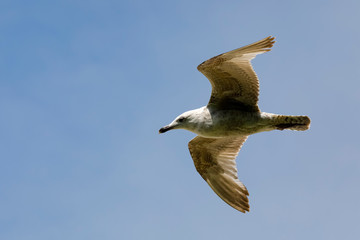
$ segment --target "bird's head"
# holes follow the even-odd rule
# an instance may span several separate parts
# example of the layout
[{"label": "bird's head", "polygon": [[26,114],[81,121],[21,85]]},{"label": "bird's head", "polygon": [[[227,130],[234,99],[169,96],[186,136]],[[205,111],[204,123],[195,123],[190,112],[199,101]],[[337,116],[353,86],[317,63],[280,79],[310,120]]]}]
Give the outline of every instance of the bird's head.
[{"label": "bird's head", "polygon": [[182,114],[175,118],[176,119],[169,124],[169,125],[162,127],[159,131],[159,133],[163,133],[173,129],[185,129],[190,131],[194,131],[199,121],[198,120],[199,113],[200,109],[196,109],[194,110],[188,111]]}]

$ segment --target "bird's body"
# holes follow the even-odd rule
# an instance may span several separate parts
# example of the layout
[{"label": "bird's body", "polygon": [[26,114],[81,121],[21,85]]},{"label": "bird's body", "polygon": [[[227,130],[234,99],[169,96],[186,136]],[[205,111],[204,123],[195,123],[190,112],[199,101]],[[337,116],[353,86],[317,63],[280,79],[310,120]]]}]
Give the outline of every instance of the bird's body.
[{"label": "bird's body", "polygon": [[[187,114],[191,112],[192,117],[186,129],[191,131],[202,137],[215,138],[227,137],[246,136],[261,132],[274,130],[276,129],[281,130],[281,124],[289,123],[293,120],[297,119],[308,118],[305,116],[287,116],[263,112],[258,111],[254,112],[243,111],[236,109],[218,109],[214,107],[206,106],[187,112]],[[302,125],[308,125],[306,122]],[[283,120],[279,122],[279,118]]]},{"label": "bird's body", "polygon": [[198,66],[198,70],[204,74],[210,81],[212,85],[212,93],[208,105],[197,109],[186,112],[177,117],[173,122],[159,130],[160,134],[172,129],[186,129],[199,135],[189,142],[189,149],[196,168],[199,173],[215,192],[229,205],[242,212],[249,211],[248,192],[245,186],[238,180],[235,159],[242,145],[249,135],[265,131],[290,129],[302,131],[308,129],[310,125],[310,119],[306,116],[290,116],[261,112],[258,106],[259,85],[257,77],[252,68],[250,61],[258,54],[269,51],[274,42],[272,37],[268,37],[253,44],[219,55],[204,62]]}]

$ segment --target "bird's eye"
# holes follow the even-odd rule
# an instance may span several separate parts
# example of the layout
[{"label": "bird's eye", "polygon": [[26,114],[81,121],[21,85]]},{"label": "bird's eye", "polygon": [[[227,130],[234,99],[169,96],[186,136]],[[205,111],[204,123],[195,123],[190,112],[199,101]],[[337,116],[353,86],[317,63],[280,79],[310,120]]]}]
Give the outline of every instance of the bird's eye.
[{"label": "bird's eye", "polygon": [[180,117],[178,120],[178,122],[184,122],[185,118],[186,117]]}]

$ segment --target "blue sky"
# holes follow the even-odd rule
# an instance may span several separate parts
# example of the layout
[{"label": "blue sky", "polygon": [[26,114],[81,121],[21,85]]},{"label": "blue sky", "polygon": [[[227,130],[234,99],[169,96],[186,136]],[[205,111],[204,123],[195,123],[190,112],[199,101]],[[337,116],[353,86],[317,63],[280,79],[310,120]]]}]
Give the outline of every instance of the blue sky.
[{"label": "blue sky", "polygon": [[[353,239],[360,234],[360,159],[359,122],[360,82],[360,27],[360,1],[110,1],[30,1],[2,0],[0,7],[0,239],[12,240],[73,239],[254,239]],[[304,132],[276,131],[252,135],[244,145],[237,159],[239,176],[250,192],[251,212],[244,215],[233,209],[217,197],[197,173],[186,145],[195,134],[181,130],[159,135],[157,130],[182,112],[206,105],[211,89],[208,80],[195,69],[199,63],[213,56],[259,40],[270,35],[275,36],[277,41],[271,52],[258,56],[253,62],[261,84],[259,107],[265,112],[308,115],[312,118],[311,130]]]}]

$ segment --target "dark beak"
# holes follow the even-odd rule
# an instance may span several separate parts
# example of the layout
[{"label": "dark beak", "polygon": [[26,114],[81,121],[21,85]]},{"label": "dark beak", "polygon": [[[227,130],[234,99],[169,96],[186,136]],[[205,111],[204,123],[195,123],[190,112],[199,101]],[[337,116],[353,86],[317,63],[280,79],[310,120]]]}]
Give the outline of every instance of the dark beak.
[{"label": "dark beak", "polygon": [[164,127],[159,130],[159,133],[164,133],[172,129],[173,129],[173,127],[167,126]]}]

